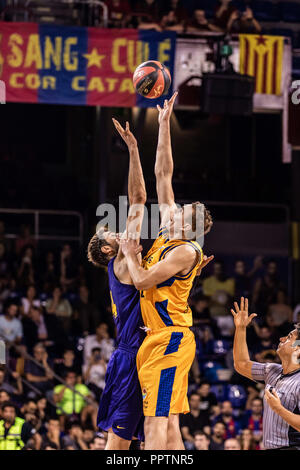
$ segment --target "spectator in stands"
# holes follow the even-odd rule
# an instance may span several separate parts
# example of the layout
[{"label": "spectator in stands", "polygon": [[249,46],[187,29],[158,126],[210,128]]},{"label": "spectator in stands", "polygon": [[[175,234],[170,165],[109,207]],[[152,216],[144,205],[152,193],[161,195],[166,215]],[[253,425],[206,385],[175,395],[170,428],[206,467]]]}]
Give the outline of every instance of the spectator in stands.
[{"label": "spectator in stands", "polygon": [[89,364],[83,366],[83,373],[84,381],[89,388],[94,394],[98,402],[99,401],[105,385],[105,377],[107,365],[101,355],[101,349],[97,347],[92,349],[92,354],[89,361]]},{"label": "spectator in stands", "polygon": [[231,0],[220,0],[218,5],[216,6],[214,14],[214,24],[224,31],[226,30],[228,22],[233,12],[236,11],[236,7],[231,4]]},{"label": "spectator in stands", "polygon": [[265,316],[267,312],[269,305],[276,302],[277,295],[277,291],[284,288],[279,278],[278,271],[278,267],[276,261],[272,260],[267,263],[266,269],[264,275],[256,280],[253,291],[252,300],[252,310],[259,312],[260,317]]},{"label": "spectator in stands", "polygon": [[[35,345],[33,351],[33,355],[35,362],[30,359],[26,359],[24,371],[25,371],[27,381],[35,388],[37,388],[40,392],[45,393],[49,392],[53,387],[52,378],[53,380],[53,373],[51,367],[50,368],[51,363],[48,358],[48,355],[44,346],[40,343]],[[35,396],[35,392],[31,390],[28,395]]]},{"label": "spectator in stands", "polygon": [[210,426],[209,418],[206,413],[201,413],[200,408],[200,396],[196,393],[192,393],[189,398],[190,412],[184,415],[180,415],[180,425],[181,431],[186,449],[191,450],[194,444],[194,433],[197,431],[201,431],[203,430],[209,432],[209,424]]},{"label": "spectator in stands", "polygon": [[90,450],[105,450],[106,442],[105,436],[101,433],[97,433],[99,434],[95,436],[93,440],[90,444]]},{"label": "spectator in stands", "polygon": [[234,438],[237,436],[239,431],[240,427],[238,423],[233,416],[233,410],[232,405],[230,401],[227,400],[222,403],[221,408],[221,414],[214,418],[213,423],[214,425],[218,422],[222,422],[224,424],[225,428],[225,439]]},{"label": "spectator in stands", "polygon": [[0,391],[0,418],[2,417],[1,412],[1,406],[6,402],[10,401],[11,399],[10,393],[6,391],[7,390],[1,388]]},{"label": "spectator in stands", "polygon": [[293,319],[293,311],[288,303],[286,294],[283,289],[279,289],[277,293],[276,303],[269,305],[268,311],[267,315],[271,318],[273,326],[277,327],[281,326],[284,322],[292,323]]},{"label": "spectator in stands", "polygon": [[108,362],[114,349],[114,341],[109,336],[108,329],[108,325],[105,323],[100,323],[96,330],[96,334],[87,336],[85,340],[84,349],[84,364],[88,364],[90,358],[92,354],[92,349],[96,347],[100,348],[102,357],[106,362]]},{"label": "spectator in stands", "polygon": [[11,250],[11,242],[7,236],[6,234],[5,225],[4,221],[0,220],[0,242],[4,244],[6,253],[9,254]]},{"label": "spectator in stands", "polygon": [[210,441],[208,437],[204,432],[200,431],[196,431],[194,435],[194,449],[197,450],[209,450],[209,447]]},{"label": "spectator in stands", "polygon": [[72,308],[70,302],[62,297],[62,290],[60,286],[56,286],[53,291],[52,298],[48,299],[45,306],[47,313],[51,314],[55,314],[56,316],[60,318],[66,331],[68,331],[70,326],[70,320],[72,313]]},{"label": "spectator in stands", "polygon": [[105,0],[108,8],[108,26],[116,28],[122,28],[126,27],[131,18],[130,11],[131,11],[130,6],[127,0]]},{"label": "spectator in stands", "polygon": [[53,393],[53,397],[55,402],[58,406],[57,411],[57,415],[59,415],[60,421],[61,426],[63,426],[65,421],[65,415],[69,416],[76,415],[78,420],[80,415],[88,405],[86,399],[92,398],[91,392],[86,385],[78,382],[79,376],[77,376],[76,372],[68,371],[64,378],[66,385],[62,384],[55,386]]},{"label": "spectator in stands", "polygon": [[0,276],[4,276],[9,273],[11,269],[10,264],[10,262],[6,247],[5,243],[2,241],[0,241]]},{"label": "spectator in stands", "polygon": [[176,15],[175,11],[173,10],[168,10],[163,16],[161,21],[160,26],[162,30],[176,31],[178,33],[182,33],[184,30],[184,24]]},{"label": "spectator in stands", "polygon": [[161,28],[159,25],[160,21],[159,20],[159,10],[157,0],[139,0],[137,4],[135,9],[138,23],[138,28],[141,29],[153,30],[161,32]]},{"label": "spectator in stands", "polygon": [[209,450],[224,450],[224,435],[225,437],[226,430],[225,426],[223,422],[218,422],[213,425],[212,429],[212,433],[210,441]]},{"label": "spectator in stands", "polygon": [[17,416],[17,407],[11,402],[2,403],[1,412],[2,419],[0,422],[0,450],[21,450],[26,443],[32,438],[35,443],[35,449],[39,450],[41,442],[41,437],[31,425],[23,419]]},{"label": "spectator in stands", "polygon": [[52,251],[48,251],[44,259],[41,264],[39,272],[40,285],[41,285],[43,292],[50,293],[57,284],[59,280],[58,271],[56,263],[54,254]]},{"label": "spectator in stands", "polygon": [[62,439],[62,443],[64,451],[65,449],[66,451],[68,447],[72,447],[75,450],[88,450],[88,447],[85,442],[83,438],[83,432],[81,428],[80,423],[75,421],[69,420],[71,421],[67,422],[66,427],[67,435],[65,435]]},{"label": "spectator in stands", "polygon": [[250,429],[243,429],[240,436],[241,450],[259,450],[259,446],[255,440],[252,432]]},{"label": "spectator in stands", "polygon": [[201,412],[201,413],[204,417],[206,415],[208,419],[213,411],[214,407],[216,407],[218,403],[217,400],[216,396],[211,390],[211,386],[209,382],[204,380],[199,384],[199,386],[197,389],[197,393],[200,397],[200,403],[199,408]]},{"label": "spectator in stands", "polygon": [[20,311],[21,315],[28,315],[29,312],[32,306],[38,307],[42,306],[40,301],[37,297],[37,294],[36,289],[34,284],[28,286],[25,297],[22,297],[21,302]]},{"label": "spectator in stands", "polygon": [[248,272],[246,272],[246,266],[244,260],[237,260],[235,264],[234,273],[233,277],[235,281],[235,300],[239,300],[242,296],[249,297],[251,290],[251,282],[254,275],[262,266],[262,256],[257,256],[254,260],[252,269]]},{"label": "spectator in stands", "polygon": [[18,285],[20,289],[27,288],[30,284],[35,284],[35,268],[33,256],[33,248],[30,246],[25,246],[22,252],[21,261],[17,273],[17,279]]},{"label": "spectator in stands", "polygon": [[252,347],[251,352],[253,355],[255,361],[262,362],[264,361],[264,353],[276,350],[276,345],[273,340],[272,337],[272,333],[269,327],[267,326],[262,326],[261,328],[257,327],[256,326],[256,330],[258,338],[255,344],[256,345]]},{"label": "spectator in stands", "polygon": [[65,244],[61,250],[60,259],[60,282],[64,292],[71,291],[75,289],[78,278],[78,263],[74,256],[74,254],[70,244]]},{"label": "spectator in stands", "polygon": [[66,374],[68,372],[74,372],[79,375],[80,375],[81,369],[79,364],[77,363],[73,349],[69,348],[66,348],[63,354],[63,358],[60,360],[56,360],[56,362],[54,370],[57,375],[63,378]]},{"label": "spectator in stands", "polygon": [[42,343],[47,349],[49,353],[59,354],[65,341],[65,334],[59,320],[56,316],[43,311],[40,307],[32,306],[28,315],[22,319],[24,334],[24,341],[30,352],[37,342]]},{"label": "spectator in stands", "polygon": [[95,436],[95,432],[93,427],[89,426],[85,426],[85,427],[83,430],[83,439],[87,446],[90,447],[91,442],[92,443]]},{"label": "spectator in stands", "polygon": [[193,18],[189,21],[188,25],[187,30],[188,33],[199,32],[218,32],[222,31],[221,28],[214,24],[208,21],[205,14],[205,11],[201,9],[196,9],[193,14]]},{"label": "spectator in stands", "polygon": [[99,310],[89,301],[89,297],[90,293],[86,285],[82,285],[79,289],[79,299],[74,304],[73,314],[72,321],[72,329],[76,337],[77,336],[86,336],[95,330],[96,326],[99,324],[100,316]]},{"label": "spectator in stands", "polygon": [[[17,372],[12,372],[12,376],[15,380],[15,386],[11,385],[11,383],[7,380],[6,376],[5,371],[4,369],[0,369],[0,390],[5,391],[9,394],[12,395],[22,395],[23,393],[23,389],[21,377],[19,373]],[[9,398],[8,396],[7,401]]]},{"label": "spectator in stands", "polygon": [[23,330],[21,321],[16,317],[18,313],[18,305],[12,300],[7,303],[5,310],[5,314],[0,316],[0,339],[1,337],[5,340],[16,345],[20,344],[23,337]]},{"label": "spectator in stands", "polygon": [[241,450],[241,447],[238,439],[234,438],[230,438],[226,440],[225,439],[224,446],[224,450]]},{"label": "spectator in stands", "polygon": [[245,11],[240,12],[236,10],[232,13],[229,19],[227,26],[227,31],[232,34],[256,34],[261,33],[262,29],[258,21],[254,18],[252,8],[246,7]]},{"label": "spectator in stands", "polygon": [[3,308],[7,300],[12,297],[12,292],[10,288],[10,281],[9,276],[5,275],[7,276],[2,275],[4,276],[0,276],[0,312],[4,311],[3,310]]},{"label": "spectator in stands", "polygon": [[244,426],[246,428],[252,432],[252,433],[257,435],[262,436],[263,422],[263,404],[262,399],[261,399],[257,397],[252,400],[251,410],[248,410],[248,412],[246,412],[246,422]]},{"label": "spectator in stands", "polygon": [[59,420],[55,418],[50,418],[48,422],[46,424],[47,432],[42,438],[42,446],[46,447],[55,445],[57,449],[61,449],[63,448],[63,444],[62,440],[60,427],[59,422]]},{"label": "spectator in stands", "polygon": [[224,262],[216,260],[213,266],[214,266],[213,270],[213,275],[206,278],[203,282],[203,290],[204,294],[210,297],[216,292],[220,290],[227,292],[230,296],[234,296],[234,279],[228,278],[224,270]]},{"label": "spectator in stands", "polygon": [[36,241],[35,240],[32,236],[31,234],[31,230],[29,225],[22,225],[20,229],[20,234],[15,243],[15,250],[17,255],[19,255],[23,252],[25,248],[30,246],[33,250],[34,249],[36,245]]}]

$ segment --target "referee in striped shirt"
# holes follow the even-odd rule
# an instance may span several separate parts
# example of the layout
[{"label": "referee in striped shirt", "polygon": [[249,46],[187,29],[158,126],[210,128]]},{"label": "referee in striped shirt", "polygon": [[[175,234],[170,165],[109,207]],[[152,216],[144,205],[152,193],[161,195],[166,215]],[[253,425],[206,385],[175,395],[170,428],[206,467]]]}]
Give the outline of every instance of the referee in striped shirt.
[{"label": "referee in striped shirt", "polygon": [[248,300],[242,297],[240,305],[234,303],[235,310],[231,310],[234,318],[235,332],[233,352],[235,369],[240,374],[252,380],[265,383],[263,426],[263,442],[265,449],[300,450],[300,324],[285,337],[281,338],[277,351],[282,364],[264,363],[254,362],[250,360],[246,339],[246,328],[257,315],[254,313],[248,316]]}]

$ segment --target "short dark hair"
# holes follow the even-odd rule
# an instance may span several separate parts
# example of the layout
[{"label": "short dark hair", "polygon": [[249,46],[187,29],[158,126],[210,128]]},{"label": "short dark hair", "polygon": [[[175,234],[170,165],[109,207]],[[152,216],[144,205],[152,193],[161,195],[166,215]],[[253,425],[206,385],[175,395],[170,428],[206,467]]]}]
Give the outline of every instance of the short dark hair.
[{"label": "short dark hair", "polygon": [[2,412],[7,408],[9,407],[14,408],[16,415],[18,411],[18,410],[16,405],[13,402],[7,401],[3,403],[1,407]]},{"label": "short dark hair", "polygon": [[197,436],[205,436],[209,441],[209,437],[205,432],[198,430],[199,431],[195,431],[194,434],[194,438]]},{"label": "short dark hair", "polygon": [[91,239],[88,245],[88,251],[87,249],[88,254],[87,256],[89,261],[97,267],[100,267],[107,266],[109,262],[109,258],[107,254],[103,253],[101,249],[104,246],[108,246],[108,243],[103,239],[98,237],[97,232]]}]

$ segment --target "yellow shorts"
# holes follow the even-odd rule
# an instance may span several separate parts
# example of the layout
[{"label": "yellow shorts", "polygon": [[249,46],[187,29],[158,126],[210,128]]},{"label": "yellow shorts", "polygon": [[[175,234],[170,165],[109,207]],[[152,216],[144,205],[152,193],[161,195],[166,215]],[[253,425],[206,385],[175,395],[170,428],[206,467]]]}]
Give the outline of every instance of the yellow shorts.
[{"label": "yellow shorts", "polygon": [[169,416],[170,414],[187,413],[190,411],[187,395],[188,383],[188,375],[195,356],[196,345],[193,332],[188,327],[168,327],[148,333],[137,354],[137,369],[143,397],[143,408],[145,416]]}]

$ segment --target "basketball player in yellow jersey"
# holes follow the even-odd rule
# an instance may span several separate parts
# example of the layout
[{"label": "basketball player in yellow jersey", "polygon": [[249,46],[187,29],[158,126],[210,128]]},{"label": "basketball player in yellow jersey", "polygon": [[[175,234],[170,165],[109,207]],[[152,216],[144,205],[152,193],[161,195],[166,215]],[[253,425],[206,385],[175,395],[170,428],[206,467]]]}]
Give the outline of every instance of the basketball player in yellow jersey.
[{"label": "basketball player in yellow jersey", "polygon": [[201,269],[210,262],[213,257],[204,257],[202,250],[196,239],[209,231],[212,225],[211,216],[201,203],[194,203],[179,210],[175,204],[172,186],[173,164],[170,133],[170,117],[177,94],[175,93],[170,102],[166,101],[163,109],[159,108],[159,136],[155,168],[158,198],[161,216],[161,227],[158,237],[140,266],[136,253],[137,245],[133,239],[122,240],[122,250],[127,259],[128,268],[134,284],[141,292],[141,308],[144,323],[148,330],[147,336],[139,350],[137,357],[137,366],[143,397],[143,406],[145,418],[145,450],[184,449],[179,426],[179,414],[190,412],[187,396],[188,374],[195,356],[195,336],[189,328],[192,324],[192,313],[187,301],[195,276],[200,273]]}]

